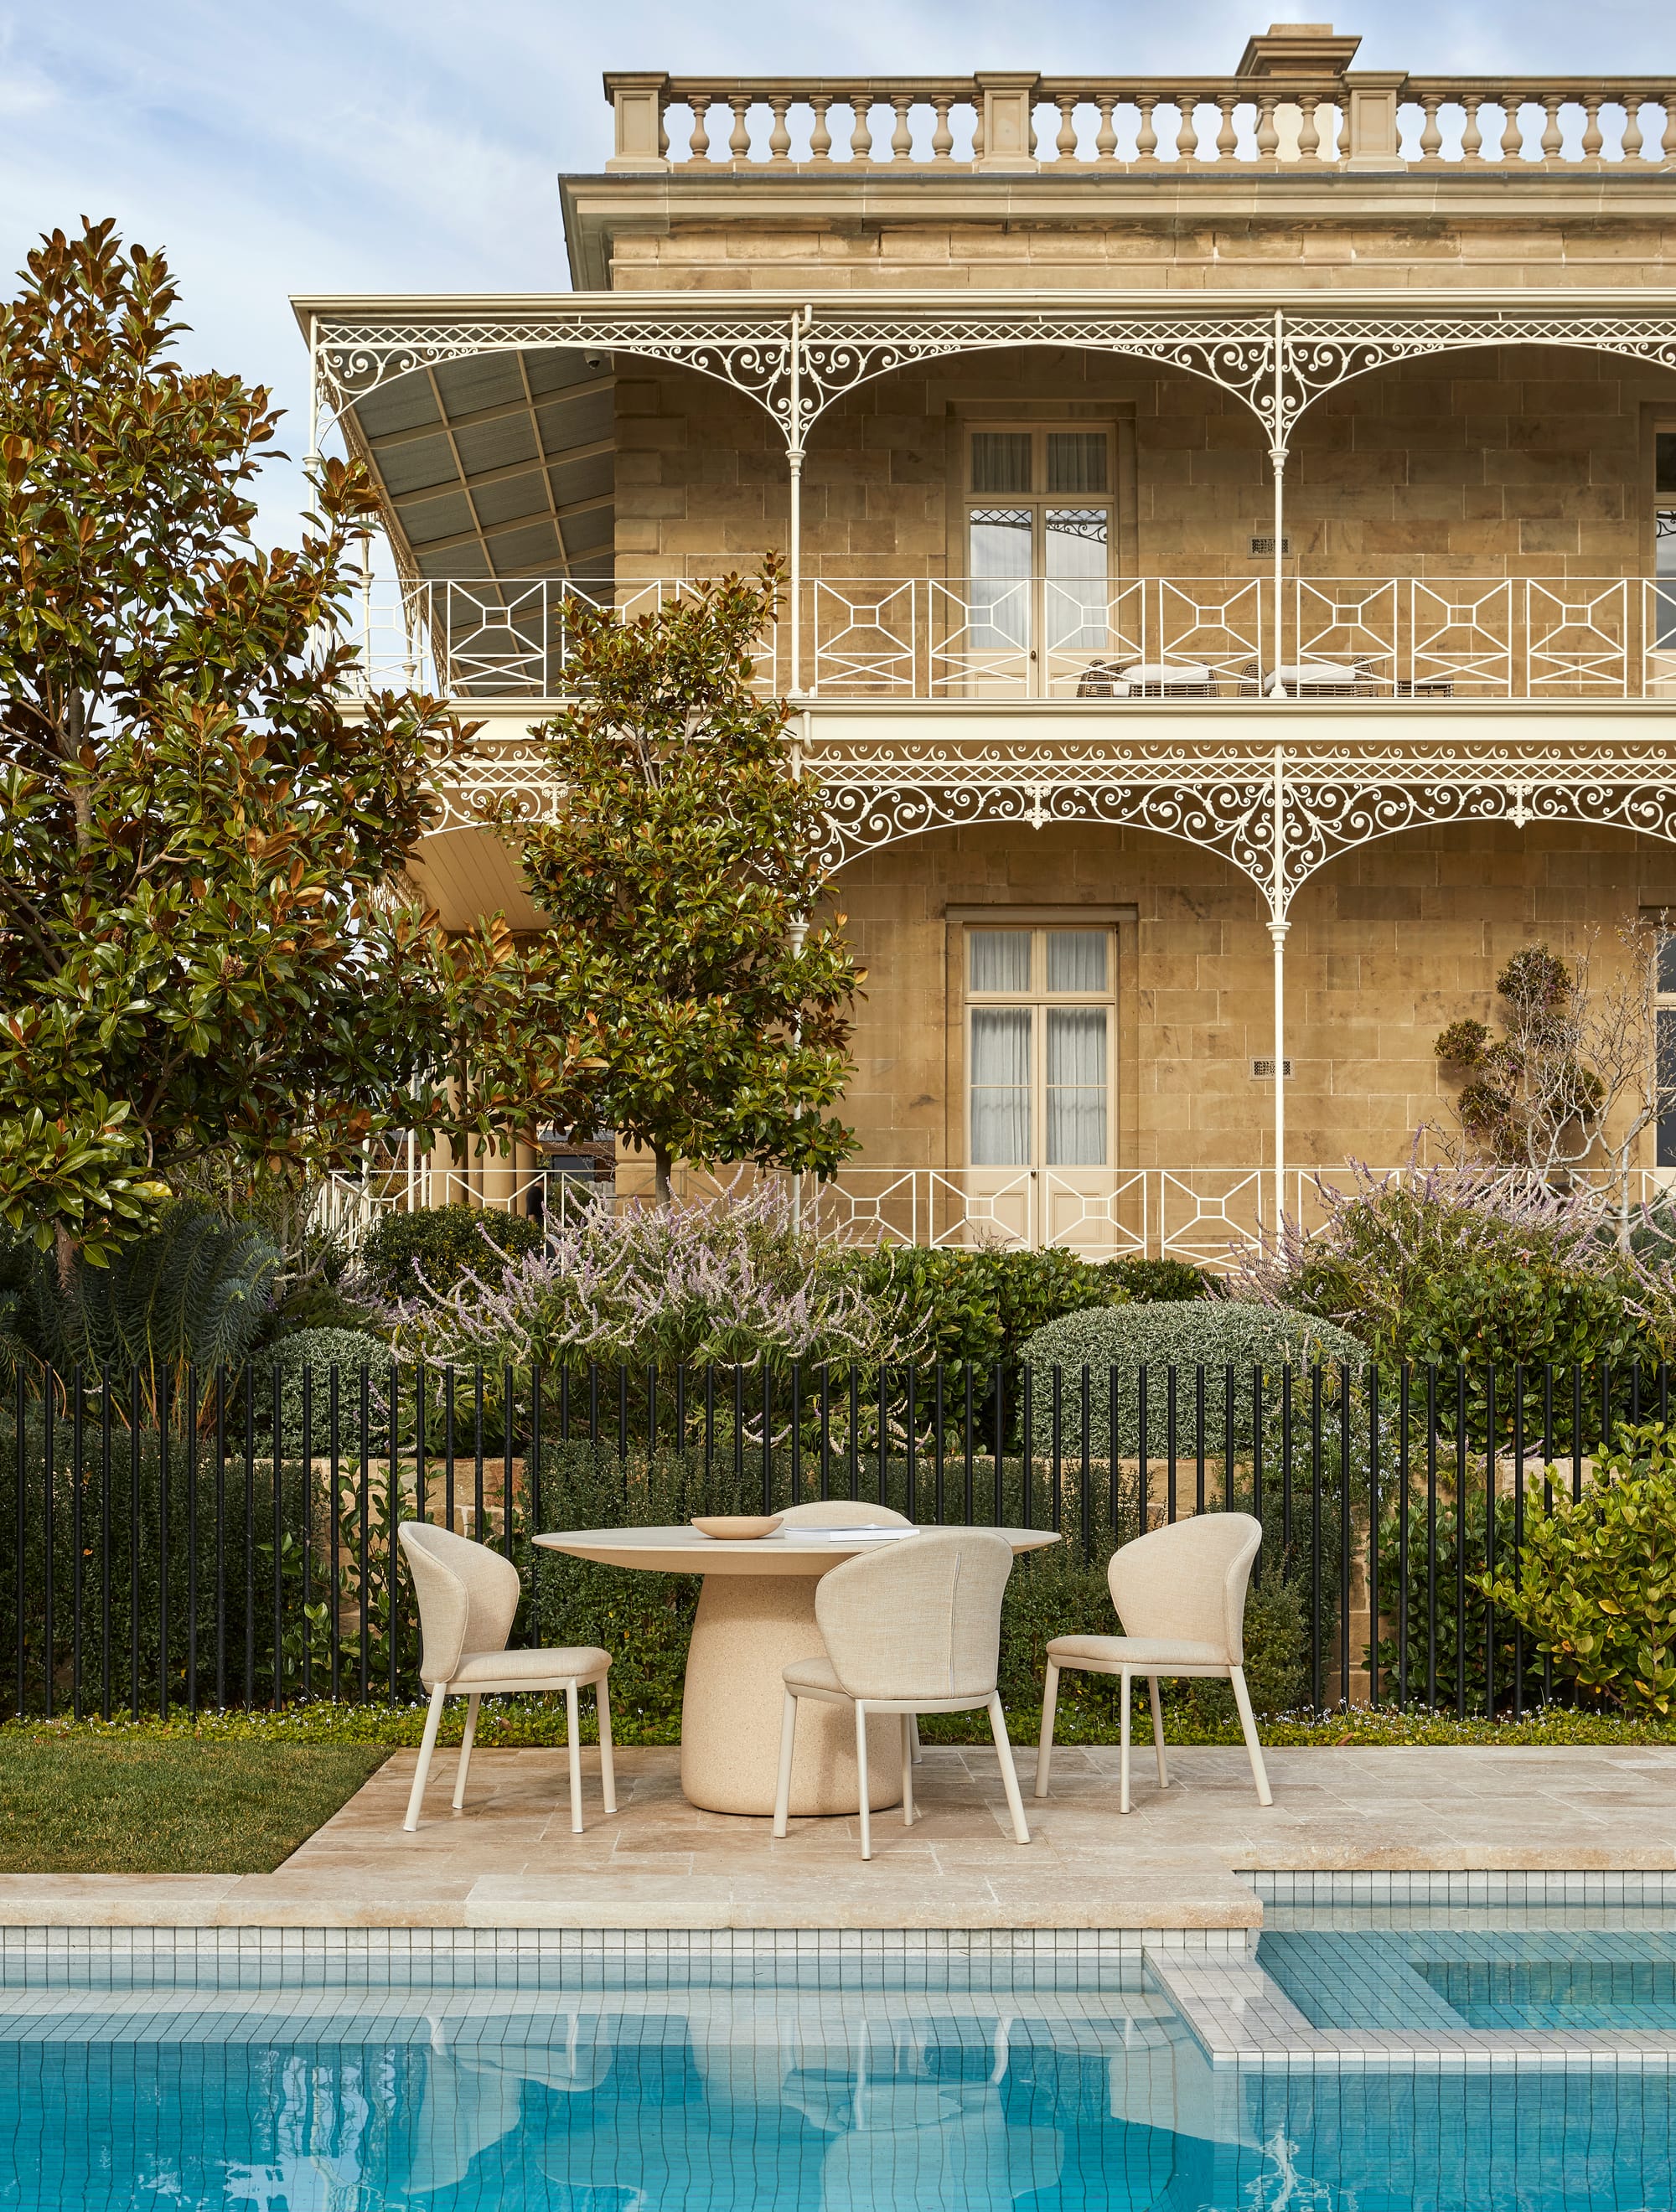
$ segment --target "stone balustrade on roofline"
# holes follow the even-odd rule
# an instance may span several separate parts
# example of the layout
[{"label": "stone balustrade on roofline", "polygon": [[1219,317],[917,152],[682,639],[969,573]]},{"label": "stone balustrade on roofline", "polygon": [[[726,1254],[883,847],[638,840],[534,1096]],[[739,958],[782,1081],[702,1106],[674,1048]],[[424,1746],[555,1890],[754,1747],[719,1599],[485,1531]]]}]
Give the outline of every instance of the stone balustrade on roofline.
[{"label": "stone balustrade on roofline", "polygon": [[1359,40],[1322,24],[1278,24],[1250,40],[1234,74],[1217,76],[1190,70],[1169,76],[1049,76],[1018,70],[881,77],[673,76],[656,72],[606,72],[604,85],[616,118],[611,171],[643,173],[710,167],[744,173],[897,168],[1006,174],[1077,167],[1090,173],[1324,167],[1354,173],[1493,168],[1510,176],[1576,168],[1646,170],[1676,166],[1676,78],[1426,75],[1352,68]]}]

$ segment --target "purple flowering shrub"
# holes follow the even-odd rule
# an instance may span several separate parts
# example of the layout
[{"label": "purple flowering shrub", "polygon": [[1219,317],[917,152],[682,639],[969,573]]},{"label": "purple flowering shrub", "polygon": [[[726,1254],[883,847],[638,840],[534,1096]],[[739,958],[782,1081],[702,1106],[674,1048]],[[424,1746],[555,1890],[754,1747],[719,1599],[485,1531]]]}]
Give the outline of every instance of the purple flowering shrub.
[{"label": "purple flowering shrub", "polygon": [[540,1249],[510,1258],[485,1239],[484,1261],[442,1290],[428,1285],[394,1310],[395,1336],[404,1352],[426,1361],[543,1366],[597,1359],[645,1367],[903,1360],[920,1348],[897,1302],[871,1297],[831,1248],[823,1248],[798,1222],[789,1194],[766,1182],[744,1194],[667,1207],[592,1208],[556,1230]]}]

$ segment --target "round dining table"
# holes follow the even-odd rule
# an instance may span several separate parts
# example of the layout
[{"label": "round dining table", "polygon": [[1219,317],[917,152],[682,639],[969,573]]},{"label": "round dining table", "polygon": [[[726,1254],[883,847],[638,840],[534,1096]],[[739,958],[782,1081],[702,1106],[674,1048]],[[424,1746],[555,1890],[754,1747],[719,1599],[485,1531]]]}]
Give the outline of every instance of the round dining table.
[{"label": "round dining table", "polygon": [[[806,1528],[754,1540],[718,1540],[685,1526],[586,1529],[537,1534],[536,1545],[605,1565],[702,1577],[684,1679],[680,1776],[685,1798],[701,1808],[735,1814],[771,1815],[774,1807],[786,1666],[824,1651],[813,1603],[817,1579],[845,1559],[887,1544],[914,1541],[913,1534],[869,1535]],[[799,1720],[790,1803],[793,1815],[854,1814],[859,1808],[853,1720],[847,1710],[806,1699]],[[900,1724],[892,1714],[869,1720],[868,1756],[871,1809],[887,1809],[902,1799]],[[1017,1555],[1060,1540],[1052,1529],[1000,1528]]]}]

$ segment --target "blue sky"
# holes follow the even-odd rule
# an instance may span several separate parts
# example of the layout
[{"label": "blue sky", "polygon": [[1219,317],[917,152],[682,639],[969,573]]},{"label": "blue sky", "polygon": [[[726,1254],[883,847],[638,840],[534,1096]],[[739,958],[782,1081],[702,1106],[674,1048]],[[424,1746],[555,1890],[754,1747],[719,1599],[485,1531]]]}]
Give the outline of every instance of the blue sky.
[{"label": "blue sky", "polygon": [[[568,283],[555,179],[561,170],[597,168],[610,149],[599,72],[606,67],[842,76],[1027,66],[1049,72],[1229,72],[1248,35],[1277,15],[1272,0],[1180,0],[1178,4],[1043,0],[1029,9],[981,0],[850,0],[844,7],[740,0],[724,5],[588,4],[580,0],[286,0],[270,9],[240,0],[0,0],[0,252],[9,272],[41,229],[111,213],[128,236],[167,250],[184,286],[189,357],[270,383],[293,413],[288,445],[302,451],[306,360],[285,300],[291,290],[536,290]],[[1432,71],[1676,73],[1676,20],[1670,0],[1363,1],[1337,21],[1363,37],[1358,65]],[[264,484],[264,534],[289,536],[296,478],[276,466]]]}]

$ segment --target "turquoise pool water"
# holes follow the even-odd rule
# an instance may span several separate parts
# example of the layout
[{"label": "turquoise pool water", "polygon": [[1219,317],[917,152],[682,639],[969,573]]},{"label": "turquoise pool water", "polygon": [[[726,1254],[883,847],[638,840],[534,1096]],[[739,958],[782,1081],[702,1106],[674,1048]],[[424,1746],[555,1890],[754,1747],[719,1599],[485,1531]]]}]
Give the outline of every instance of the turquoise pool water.
[{"label": "turquoise pool water", "polygon": [[25,2211],[378,2212],[394,2207],[463,2212],[1003,2212],[1003,2208],[1129,2212],[1667,2212],[1676,2203],[1676,2145],[1669,2075],[1607,2068],[1571,2075],[1214,2072],[1163,2000],[1141,1988],[1058,1995],[1036,1990],[776,1986],[768,1974],[750,1985],[596,1990],[580,2000],[560,1989],[9,1990],[0,2005],[0,2204]]}]

